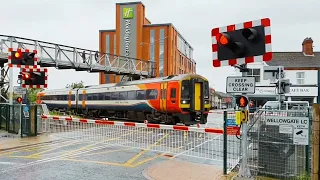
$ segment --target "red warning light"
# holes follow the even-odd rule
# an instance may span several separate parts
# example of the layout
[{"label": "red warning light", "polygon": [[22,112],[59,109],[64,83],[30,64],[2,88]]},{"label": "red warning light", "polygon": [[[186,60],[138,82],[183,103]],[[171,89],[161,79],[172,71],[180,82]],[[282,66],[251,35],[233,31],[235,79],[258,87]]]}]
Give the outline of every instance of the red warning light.
[{"label": "red warning light", "polygon": [[22,79],[25,80],[29,80],[31,77],[29,73],[23,73],[22,75]]},{"label": "red warning light", "polygon": [[16,57],[14,58],[21,58],[22,54],[21,56],[21,52],[15,52],[14,56]]},{"label": "red warning light", "polygon": [[240,96],[237,100],[237,105],[238,103],[239,107],[246,107],[248,103],[248,99],[244,96]]},{"label": "red warning light", "polygon": [[22,98],[20,97],[18,97],[17,100],[18,103],[21,103],[22,102]]},{"label": "red warning light", "polygon": [[221,35],[219,39],[219,42],[223,45],[224,45],[228,44],[229,40],[228,42],[228,38],[223,35]]}]

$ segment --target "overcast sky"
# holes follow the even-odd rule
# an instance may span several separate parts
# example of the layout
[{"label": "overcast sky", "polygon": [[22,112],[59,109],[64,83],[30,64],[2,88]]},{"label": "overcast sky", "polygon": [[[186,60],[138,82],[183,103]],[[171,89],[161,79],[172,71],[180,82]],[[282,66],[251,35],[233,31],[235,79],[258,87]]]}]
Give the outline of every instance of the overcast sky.
[{"label": "overcast sky", "polygon": [[[194,48],[194,58],[197,62],[197,73],[198,73],[208,78],[212,87],[220,91],[225,91],[225,83],[227,76],[234,73],[234,69],[230,67],[213,68],[211,57],[211,28],[267,17],[271,18],[273,51],[301,51],[301,46],[302,40],[306,37],[312,37],[314,41],[314,50],[319,51],[320,35],[319,31],[320,25],[319,11],[320,4],[320,0],[270,0],[266,1],[258,0],[220,0],[142,0],[146,8],[146,16],[153,23],[173,23],[179,31]],[[17,36],[84,48],[98,50],[99,46],[99,29],[111,29],[115,28],[115,3],[120,2],[129,2],[124,0],[31,0],[27,1],[21,0],[10,0],[1,2],[0,10],[1,14],[1,23],[0,34]],[[51,67],[49,70],[49,89],[56,88],[63,88],[66,84],[83,80],[86,85],[99,83],[98,74],[90,74],[86,72],[76,72],[73,70],[57,70]]]}]

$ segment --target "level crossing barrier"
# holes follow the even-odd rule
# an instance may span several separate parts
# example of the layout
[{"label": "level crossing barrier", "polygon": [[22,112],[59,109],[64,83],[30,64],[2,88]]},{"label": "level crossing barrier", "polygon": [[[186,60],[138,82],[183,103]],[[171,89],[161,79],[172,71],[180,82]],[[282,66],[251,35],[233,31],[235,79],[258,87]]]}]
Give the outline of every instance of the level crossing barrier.
[{"label": "level crossing barrier", "polygon": [[[144,123],[124,122],[105,120],[98,120],[82,119],[65,116],[60,116],[42,115],[42,132],[47,132],[59,137],[63,138],[97,142],[102,142],[109,145],[122,146],[161,152],[168,154],[172,154],[172,157],[183,156],[187,156],[205,159],[212,160],[222,166],[223,164],[226,171],[230,171],[239,163],[239,153],[235,154],[234,151],[239,151],[240,141],[236,139],[234,135],[227,132],[222,129],[196,127],[164,125]],[[228,149],[232,152],[226,152],[224,140],[227,136],[228,141],[234,141]],[[229,161],[224,161],[226,157]]]}]

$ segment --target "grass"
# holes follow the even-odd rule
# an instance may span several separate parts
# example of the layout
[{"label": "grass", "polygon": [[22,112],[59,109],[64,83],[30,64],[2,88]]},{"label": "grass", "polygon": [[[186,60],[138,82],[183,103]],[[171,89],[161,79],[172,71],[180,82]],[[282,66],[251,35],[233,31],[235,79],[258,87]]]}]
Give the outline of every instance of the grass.
[{"label": "grass", "polygon": [[[55,111],[49,111],[49,114],[53,116],[66,116],[64,113]],[[73,118],[76,118],[83,119],[83,117],[75,115],[72,115]]]}]

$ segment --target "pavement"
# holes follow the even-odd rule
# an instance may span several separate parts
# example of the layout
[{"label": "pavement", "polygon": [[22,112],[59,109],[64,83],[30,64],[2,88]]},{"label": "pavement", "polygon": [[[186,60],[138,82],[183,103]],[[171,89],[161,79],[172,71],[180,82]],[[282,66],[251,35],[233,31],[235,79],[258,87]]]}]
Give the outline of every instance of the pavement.
[{"label": "pavement", "polygon": [[[33,180],[42,179],[40,180],[53,179],[77,179],[81,180],[96,179],[110,179],[114,180],[121,179],[139,180],[144,179],[164,180],[173,179],[177,180],[182,179],[198,179],[196,180],[209,179],[231,179],[231,176],[223,177],[221,162],[217,162],[198,158],[192,158],[188,156],[178,156],[174,157],[173,154],[169,154],[155,151],[151,148],[147,148],[143,149],[106,144],[104,138],[103,141],[89,141],[78,139],[66,138],[66,135],[62,136],[57,136],[53,134],[45,134],[35,137],[26,137],[22,138],[12,135],[11,136],[0,131],[0,172],[1,180],[14,179]],[[217,127],[222,120],[223,114],[219,114],[212,113],[206,126],[209,127]],[[176,138],[173,139],[179,139],[178,135],[170,135]],[[130,138],[137,138],[137,135],[127,137]],[[156,146],[161,149],[161,144]],[[168,141],[173,141],[168,137]],[[164,146],[169,146],[169,144],[164,144]]]}]

